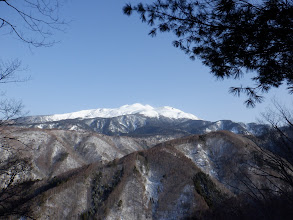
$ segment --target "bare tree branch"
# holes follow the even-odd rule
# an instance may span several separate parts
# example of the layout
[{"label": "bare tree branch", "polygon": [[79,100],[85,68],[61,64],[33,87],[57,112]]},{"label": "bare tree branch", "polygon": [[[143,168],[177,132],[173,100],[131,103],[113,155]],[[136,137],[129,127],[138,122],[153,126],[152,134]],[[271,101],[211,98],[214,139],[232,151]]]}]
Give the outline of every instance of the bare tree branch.
[{"label": "bare tree branch", "polygon": [[[64,31],[64,25],[68,23],[61,19],[58,14],[61,0],[27,0],[19,1],[11,3],[10,1],[4,0],[0,0],[0,8],[2,1],[2,6],[6,9],[9,14],[5,14],[0,15],[0,29],[3,28],[8,27],[9,33],[14,34],[22,41],[28,44],[36,47],[47,46],[51,46],[57,42],[53,40],[52,41],[51,37],[54,31]],[[14,22],[19,18],[17,23]]]}]

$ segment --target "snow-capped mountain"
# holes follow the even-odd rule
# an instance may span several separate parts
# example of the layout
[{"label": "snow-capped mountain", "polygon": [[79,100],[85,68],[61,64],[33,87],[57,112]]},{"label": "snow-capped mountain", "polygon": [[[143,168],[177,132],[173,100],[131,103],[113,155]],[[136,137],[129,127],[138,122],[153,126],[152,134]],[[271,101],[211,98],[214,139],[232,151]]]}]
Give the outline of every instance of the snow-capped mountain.
[{"label": "snow-capped mountain", "polygon": [[36,123],[57,121],[71,119],[81,119],[104,118],[111,118],[126,115],[131,115],[135,114],[137,115],[141,115],[152,118],[157,118],[164,117],[172,119],[184,119],[199,120],[199,118],[190,113],[186,113],[178,109],[171,107],[167,106],[161,107],[156,108],[149,105],[144,105],[138,103],[130,105],[124,105],[118,108],[101,108],[89,110],[84,110],[76,112],[63,114],[57,114],[45,116],[37,116],[29,117],[31,122]]},{"label": "snow-capped mountain", "polygon": [[77,112],[44,116],[30,116],[17,119],[15,125],[19,125],[23,127],[30,127],[46,129],[77,130],[92,131],[108,135],[129,135],[133,136],[166,135],[184,136],[194,134],[202,134],[220,130],[228,130],[237,134],[253,134],[258,136],[267,131],[268,127],[267,125],[260,125],[253,123],[248,124],[233,122],[229,120],[222,120],[213,122],[202,120],[193,115],[168,106],[156,108],[149,105],[134,104],[132,105],[125,105],[119,108],[111,109],[102,108],[93,110],[85,110]]}]

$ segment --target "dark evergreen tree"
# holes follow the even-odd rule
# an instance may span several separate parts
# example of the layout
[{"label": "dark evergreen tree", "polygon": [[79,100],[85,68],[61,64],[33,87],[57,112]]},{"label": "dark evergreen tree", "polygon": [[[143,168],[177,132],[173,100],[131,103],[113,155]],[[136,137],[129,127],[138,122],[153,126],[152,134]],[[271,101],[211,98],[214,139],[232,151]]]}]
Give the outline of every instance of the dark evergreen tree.
[{"label": "dark evergreen tree", "polygon": [[133,11],[137,12],[140,16],[141,21],[153,27],[149,34],[156,37],[157,32],[172,32],[177,36],[177,40],[173,42],[173,45],[181,49],[192,59],[199,57],[206,66],[210,67],[211,73],[220,78],[240,78],[244,73],[252,71],[256,74],[252,79],[254,86],[243,86],[230,88],[230,92],[236,95],[244,93],[249,97],[244,104],[254,107],[256,102],[261,102],[263,98],[262,94],[269,91],[273,87],[278,87],[285,82],[290,93],[293,93],[293,0],[262,0],[258,1],[242,0],[156,0],[149,3],[140,3],[136,5],[128,4],[124,6],[123,10],[126,15],[131,15]]}]

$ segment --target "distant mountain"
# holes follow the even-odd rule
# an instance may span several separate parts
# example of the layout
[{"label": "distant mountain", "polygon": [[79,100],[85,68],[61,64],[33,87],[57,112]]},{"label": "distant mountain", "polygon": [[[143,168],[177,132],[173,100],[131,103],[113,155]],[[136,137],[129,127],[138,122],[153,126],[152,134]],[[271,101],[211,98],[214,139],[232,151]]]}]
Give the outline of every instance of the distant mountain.
[{"label": "distant mountain", "polygon": [[131,105],[125,105],[118,108],[108,109],[110,108],[102,108],[90,110],[85,110],[71,113],[63,114],[59,114],[43,116],[36,116],[26,117],[25,120],[26,122],[35,123],[40,123],[58,121],[70,119],[81,119],[104,118],[112,118],[120,116],[129,115],[141,115],[152,118],[158,118],[163,117],[173,119],[187,119],[198,120],[198,118],[192,114],[186,113],[180,110],[167,106],[155,108],[149,105],[144,105],[138,103]]},{"label": "distant mountain", "polygon": [[15,125],[26,127],[48,129],[74,130],[81,131],[92,131],[108,135],[144,136],[155,135],[170,135],[183,136],[195,134],[204,134],[212,131],[227,130],[237,134],[251,134],[259,136],[267,132],[270,126],[266,125],[262,125],[254,123],[239,123],[228,120],[222,120],[213,122],[202,120],[193,115],[171,107],[163,107],[155,108],[148,105],[136,104],[131,105],[125,105],[119,108],[113,109],[106,109],[86,110],[78,112],[45,116],[33,116],[20,118],[15,121]]}]

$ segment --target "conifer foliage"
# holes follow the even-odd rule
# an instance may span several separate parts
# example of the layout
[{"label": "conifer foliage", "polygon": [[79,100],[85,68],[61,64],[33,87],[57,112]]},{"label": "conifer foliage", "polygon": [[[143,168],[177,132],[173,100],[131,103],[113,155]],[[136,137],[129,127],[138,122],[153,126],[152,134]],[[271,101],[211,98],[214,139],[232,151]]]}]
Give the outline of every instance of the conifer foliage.
[{"label": "conifer foliage", "polygon": [[201,0],[197,1],[193,0],[155,0],[150,3],[128,4],[124,6],[123,10],[126,15],[130,15],[134,12],[138,13],[142,22],[145,22],[151,26],[150,35],[155,37],[158,32],[171,32],[175,34],[177,38],[173,43],[174,46],[184,51],[191,59],[200,58],[205,66],[210,67],[211,73],[220,78],[240,78],[244,73],[251,72],[255,74],[251,79],[254,85],[234,87],[230,88],[230,92],[236,95],[243,93],[247,95],[246,105],[252,107],[263,100],[262,94],[267,92],[273,87],[278,87],[282,84],[287,84],[287,88],[291,94],[293,91],[293,0],[262,0],[258,1],[242,0]]}]

